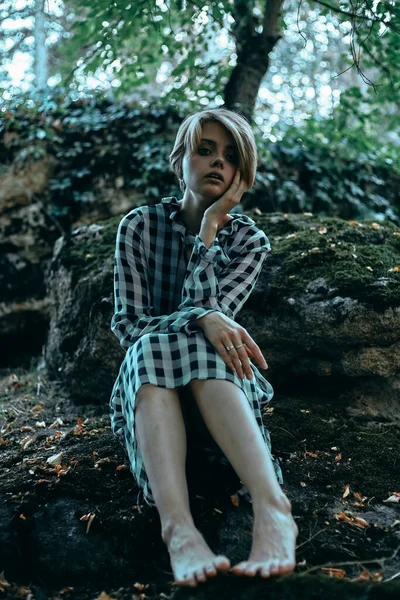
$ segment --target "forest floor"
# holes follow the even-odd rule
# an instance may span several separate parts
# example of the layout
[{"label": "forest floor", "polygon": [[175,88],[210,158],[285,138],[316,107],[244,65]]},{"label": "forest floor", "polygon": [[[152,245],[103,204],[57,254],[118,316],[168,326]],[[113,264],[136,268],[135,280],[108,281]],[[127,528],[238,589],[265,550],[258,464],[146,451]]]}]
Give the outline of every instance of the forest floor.
[{"label": "forest floor", "polygon": [[[111,433],[107,406],[73,404],[60,387],[47,379],[45,371],[33,369],[0,370],[0,475],[1,491],[0,518],[3,535],[0,544],[0,597],[19,600],[64,599],[85,600],[187,598],[264,598],[267,591],[270,598],[400,598],[400,423],[370,415],[351,415],[346,406],[331,398],[276,395],[264,412],[265,422],[271,434],[274,455],[280,459],[284,476],[283,488],[288,496],[300,531],[297,541],[297,566],[293,575],[262,580],[239,579],[231,575],[221,576],[194,589],[179,589],[175,586],[166,550],[160,537],[160,526],[156,511],[141,502],[121,444]],[[214,551],[227,553],[233,562],[243,559],[251,544],[251,504],[236,495],[237,481],[228,467],[191,463],[190,492],[194,520]]]}]

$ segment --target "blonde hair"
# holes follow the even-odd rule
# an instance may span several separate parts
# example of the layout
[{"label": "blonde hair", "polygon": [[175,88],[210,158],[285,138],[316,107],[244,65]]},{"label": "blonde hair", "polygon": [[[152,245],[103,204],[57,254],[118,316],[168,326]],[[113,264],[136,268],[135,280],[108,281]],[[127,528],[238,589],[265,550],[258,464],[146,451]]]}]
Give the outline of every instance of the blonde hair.
[{"label": "blonde hair", "polygon": [[236,112],[223,108],[214,108],[195,113],[185,118],[180,127],[177,134],[174,146],[169,158],[171,168],[177,177],[180,183],[181,190],[184,191],[185,184],[182,179],[183,175],[182,163],[186,151],[193,152],[200,144],[202,126],[208,122],[216,122],[221,124],[233,137],[237,150],[239,159],[238,166],[242,176],[249,188],[254,185],[257,163],[257,148],[252,130],[246,119]]}]

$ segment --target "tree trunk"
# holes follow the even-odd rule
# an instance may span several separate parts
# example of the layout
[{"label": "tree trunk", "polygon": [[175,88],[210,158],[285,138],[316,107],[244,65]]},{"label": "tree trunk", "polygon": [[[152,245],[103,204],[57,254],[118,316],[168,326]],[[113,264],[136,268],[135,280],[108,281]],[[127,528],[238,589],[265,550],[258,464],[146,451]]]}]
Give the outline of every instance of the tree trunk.
[{"label": "tree trunk", "polygon": [[230,109],[237,110],[247,118],[251,120],[260,86],[263,78],[269,67],[269,54],[281,36],[278,23],[280,11],[283,0],[265,0],[265,7],[261,34],[255,30],[260,24],[252,12],[252,3],[247,0],[235,0],[234,12],[235,24],[233,28],[233,33],[236,39],[237,57],[237,63],[225,88],[224,92],[225,106]]},{"label": "tree trunk", "polygon": [[45,19],[45,0],[35,0],[35,23],[34,27],[35,49],[35,59],[34,63],[35,81],[35,86],[37,91],[42,91],[46,89],[47,85],[48,71],[47,50],[45,42],[46,42]]}]

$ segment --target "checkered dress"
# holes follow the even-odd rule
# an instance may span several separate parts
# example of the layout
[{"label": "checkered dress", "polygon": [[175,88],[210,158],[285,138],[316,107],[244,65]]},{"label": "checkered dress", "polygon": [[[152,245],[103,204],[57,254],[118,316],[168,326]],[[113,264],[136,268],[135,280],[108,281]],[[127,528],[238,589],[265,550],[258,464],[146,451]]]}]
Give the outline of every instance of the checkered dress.
[{"label": "checkered dress", "polygon": [[[182,390],[192,379],[221,379],[231,381],[242,389],[249,402],[268,449],[271,453],[270,437],[262,422],[260,406],[270,401],[274,393],[273,388],[250,361],[254,376],[252,380],[242,379],[230,369],[196,323],[197,319],[213,311],[219,311],[233,320],[253,290],[265,260],[271,248],[267,237],[247,215],[232,214],[233,219],[220,229],[213,243],[208,249],[198,235],[194,236],[187,231],[180,212],[181,202],[169,196],[156,205],[137,207],[122,219],[117,232],[114,277],[115,312],[110,326],[126,352],[110,398],[111,423],[112,431],[123,444],[128,456],[131,470],[148,504],[154,505],[154,500],[135,435],[135,397],[141,385],[149,383],[162,387]],[[227,461],[216,445],[212,448],[204,448],[211,460]],[[272,457],[278,479],[282,484],[282,474],[278,462]],[[187,260],[185,247],[192,247],[191,257]],[[248,490],[243,486],[240,492],[249,498]]]}]

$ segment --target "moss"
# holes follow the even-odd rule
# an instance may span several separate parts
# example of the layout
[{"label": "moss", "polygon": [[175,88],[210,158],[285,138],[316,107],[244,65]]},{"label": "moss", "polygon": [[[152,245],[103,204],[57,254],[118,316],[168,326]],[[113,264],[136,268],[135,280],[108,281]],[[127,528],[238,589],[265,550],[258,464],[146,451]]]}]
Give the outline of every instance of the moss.
[{"label": "moss", "polygon": [[95,273],[101,269],[105,262],[113,258],[115,250],[115,243],[117,231],[121,216],[117,216],[105,221],[100,222],[96,224],[102,228],[95,233],[82,233],[82,229],[77,233],[72,235],[64,245],[58,258],[60,264],[68,268],[74,267],[75,277],[80,278]]},{"label": "moss", "polygon": [[378,224],[369,220],[359,221],[347,221],[332,217],[320,217],[274,213],[275,214],[257,216],[249,214],[269,238],[272,249],[267,265],[280,267],[270,281],[268,291],[272,300],[305,292],[308,283],[320,277],[325,279],[330,288],[335,288],[334,295],[357,298],[381,308],[398,305],[400,290],[400,232],[394,224],[387,222]]}]

